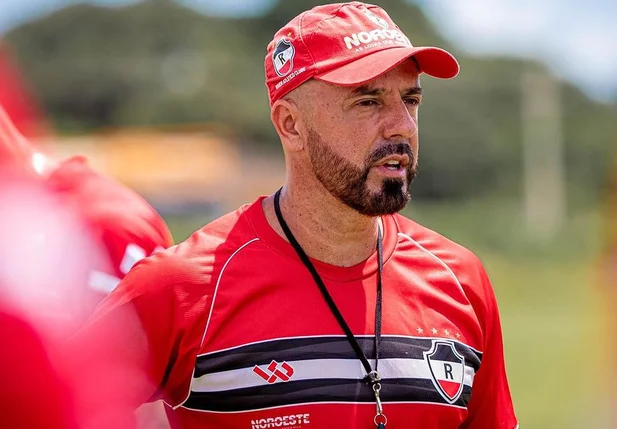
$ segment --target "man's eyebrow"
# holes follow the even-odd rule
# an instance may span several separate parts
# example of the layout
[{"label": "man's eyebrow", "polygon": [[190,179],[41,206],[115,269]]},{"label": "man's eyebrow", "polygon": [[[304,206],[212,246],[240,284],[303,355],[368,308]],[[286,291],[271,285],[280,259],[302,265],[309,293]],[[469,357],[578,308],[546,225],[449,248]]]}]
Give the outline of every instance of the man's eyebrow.
[{"label": "man's eyebrow", "polygon": [[370,87],[367,85],[361,85],[353,90],[351,93],[351,96],[363,96],[361,95],[377,96],[381,95],[386,91],[382,88],[378,88]]},{"label": "man's eyebrow", "polygon": [[403,91],[402,94],[403,96],[416,95],[422,95],[423,91],[421,87],[417,86],[414,86]]},{"label": "man's eyebrow", "polygon": [[[352,97],[361,96],[378,96],[382,95],[386,92],[384,88],[378,88],[370,87],[367,85],[362,85],[352,90],[351,95]],[[422,88],[418,86],[413,86],[402,91],[401,93],[403,96],[416,95],[422,95]]]}]

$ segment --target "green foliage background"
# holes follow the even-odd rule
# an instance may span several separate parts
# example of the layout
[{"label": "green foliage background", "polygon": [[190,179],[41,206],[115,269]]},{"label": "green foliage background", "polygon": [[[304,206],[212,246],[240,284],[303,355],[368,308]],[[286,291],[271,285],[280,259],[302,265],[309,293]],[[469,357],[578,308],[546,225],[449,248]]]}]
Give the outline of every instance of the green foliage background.
[{"label": "green foliage background", "polygon": [[[109,126],[216,122],[227,125],[243,143],[276,152],[280,146],[270,122],[263,68],[265,48],[275,31],[300,11],[323,2],[308,0],[281,1],[265,16],[243,19],[227,19],[208,17],[169,0],[149,0],[129,7],[117,8],[77,5],[16,29],[6,36],[27,76],[60,129],[65,132],[81,132]],[[426,95],[421,112],[421,177],[416,186],[416,196],[434,199],[463,199],[484,194],[511,195],[519,192],[521,168],[521,75],[525,69],[543,69],[539,64],[521,60],[500,58],[480,59],[466,56],[440,37],[419,8],[402,0],[389,0],[380,2],[416,45],[437,45],[453,50],[461,63],[462,73],[451,82],[423,78]],[[606,176],[610,151],[617,138],[617,108],[593,102],[574,86],[562,83],[565,146],[570,193],[578,204],[593,203]]]}]

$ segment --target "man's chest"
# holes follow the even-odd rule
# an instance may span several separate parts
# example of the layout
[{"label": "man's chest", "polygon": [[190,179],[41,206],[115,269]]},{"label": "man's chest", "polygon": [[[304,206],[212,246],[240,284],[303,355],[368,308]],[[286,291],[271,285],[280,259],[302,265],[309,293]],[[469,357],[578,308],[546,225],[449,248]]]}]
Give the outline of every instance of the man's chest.
[{"label": "man's chest", "polygon": [[[273,272],[271,276],[249,278],[238,275],[228,289],[223,282],[214,300],[190,385],[190,392],[178,415],[190,420],[198,416],[219,427],[362,427],[365,421],[371,423],[375,413],[375,399],[372,389],[364,380],[365,370],[317,287],[304,272]],[[464,419],[475,375],[481,364],[481,353],[469,344],[477,343],[480,331],[477,321],[460,288],[447,272],[427,275],[402,275],[393,263],[383,277],[382,328],[377,367],[382,380],[381,400],[392,424],[417,420],[423,422],[452,420],[454,427]],[[325,281],[335,301],[371,366],[375,367],[375,277],[346,282]]]}]

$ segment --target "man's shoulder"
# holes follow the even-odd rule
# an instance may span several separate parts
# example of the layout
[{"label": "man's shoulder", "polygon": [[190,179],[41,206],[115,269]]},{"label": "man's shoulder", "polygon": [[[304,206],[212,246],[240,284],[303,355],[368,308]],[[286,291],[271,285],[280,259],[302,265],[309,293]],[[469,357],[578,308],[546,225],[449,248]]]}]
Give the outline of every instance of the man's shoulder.
[{"label": "man's shoulder", "polygon": [[227,255],[231,254],[244,245],[257,238],[246,216],[246,212],[249,205],[245,205],[210,222],[197,230],[184,240],[166,249],[160,250],[137,264],[134,268],[165,281],[175,283],[179,280],[189,281],[196,279],[203,283]]},{"label": "man's shoulder", "polygon": [[495,299],[493,288],[483,263],[473,251],[433,230],[397,214],[396,218],[399,228],[399,240],[409,240],[412,245],[418,247],[424,252],[428,252],[431,256],[451,277],[462,290],[480,317],[484,318],[488,308],[494,306]]},{"label": "man's shoulder", "polygon": [[242,206],[211,221],[191,234],[187,239],[175,246],[175,250],[183,255],[201,255],[213,253],[222,254],[236,251],[236,250],[252,240],[256,239],[256,234],[249,219],[249,210],[255,206],[259,202],[254,202]]},{"label": "man's shoulder", "polygon": [[181,272],[189,279],[194,277],[202,280],[208,278],[221,269],[225,261],[236,252],[258,239],[248,219],[247,211],[252,205],[247,204],[210,222],[191,234],[188,238],[178,244],[157,253],[157,264],[164,265],[171,270]]},{"label": "man's shoulder", "polygon": [[407,217],[397,214],[396,219],[399,229],[399,234],[406,236],[430,252],[437,252],[441,254],[451,254],[451,257],[459,258],[468,262],[475,261],[479,262],[478,258],[473,251],[461,244],[456,242],[440,233],[417,222]]},{"label": "man's shoulder", "polygon": [[142,310],[147,311],[160,305],[186,309],[205,309],[214,292],[219,274],[233,253],[256,240],[249,222],[245,218],[246,205],[209,223],[193,233],[185,240],[173,246],[156,252],[135,265],[112,293],[106,303],[108,307],[114,308],[131,302]]},{"label": "man's shoulder", "polygon": [[479,257],[470,249],[448,238],[443,235],[404,216],[397,214],[395,217],[399,230],[399,238],[410,240],[414,245],[419,247],[424,251],[429,253],[441,263],[450,270],[460,279],[462,284],[466,278],[472,283],[476,283],[484,275],[484,267]]}]

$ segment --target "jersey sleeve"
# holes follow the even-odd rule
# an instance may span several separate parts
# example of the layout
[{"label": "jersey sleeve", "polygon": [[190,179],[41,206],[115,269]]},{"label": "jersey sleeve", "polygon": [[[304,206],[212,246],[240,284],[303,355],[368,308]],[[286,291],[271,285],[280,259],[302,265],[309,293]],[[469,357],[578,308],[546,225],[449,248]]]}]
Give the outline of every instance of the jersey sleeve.
[{"label": "jersey sleeve", "polygon": [[481,263],[477,261],[481,287],[478,295],[470,297],[483,327],[484,339],[483,354],[480,368],[476,374],[473,383],[472,395],[468,408],[468,417],[460,429],[483,429],[487,428],[500,429],[513,429],[518,428],[518,423],[515,413],[506,374],[501,324],[496,298],[489,278]]},{"label": "jersey sleeve", "polygon": [[208,290],[207,274],[199,270],[191,260],[178,255],[176,249],[172,248],[145,259],[136,265],[119,285],[101,304],[87,323],[70,342],[67,354],[71,356],[71,373],[77,393],[80,417],[87,428],[133,428],[133,412],[139,405],[152,400],[163,399],[170,403],[181,403],[188,390],[196,356],[212,295]]}]

